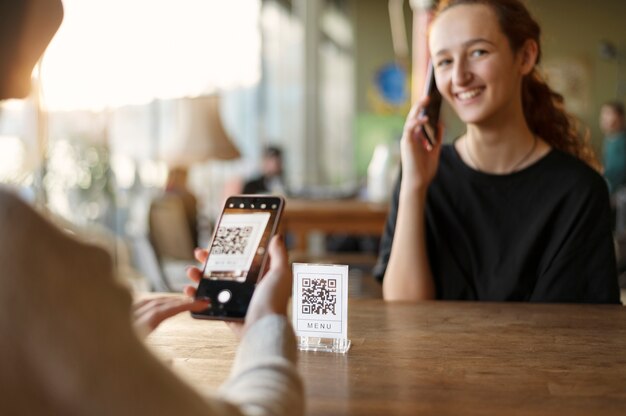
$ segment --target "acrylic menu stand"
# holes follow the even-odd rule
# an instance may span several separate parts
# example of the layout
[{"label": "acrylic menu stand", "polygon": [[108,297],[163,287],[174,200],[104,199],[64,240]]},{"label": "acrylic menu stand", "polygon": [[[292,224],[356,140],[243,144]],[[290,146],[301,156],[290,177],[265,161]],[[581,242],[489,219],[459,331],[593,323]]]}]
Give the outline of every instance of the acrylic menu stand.
[{"label": "acrylic menu stand", "polygon": [[313,351],[345,353],[350,349],[351,341],[347,338],[348,306],[348,265],[333,265],[294,263],[293,268],[293,281],[292,316],[293,324],[298,340],[298,348],[303,351]]}]

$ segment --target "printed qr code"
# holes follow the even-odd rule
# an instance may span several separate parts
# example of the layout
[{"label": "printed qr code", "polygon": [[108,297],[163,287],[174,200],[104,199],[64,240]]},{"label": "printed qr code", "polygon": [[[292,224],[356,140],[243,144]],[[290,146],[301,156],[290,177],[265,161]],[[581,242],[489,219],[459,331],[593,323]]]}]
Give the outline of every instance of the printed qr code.
[{"label": "printed qr code", "polygon": [[302,281],[302,314],[336,315],[335,307],[337,299],[336,295],[337,285],[337,279],[325,278],[304,278]]},{"label": "printed qr code", "polygon": [[228,255],[237,255],[235,254],[243,255],[246,247],[247,247],[249,239],[252,233],[252,226],[240,226],[236,227],[228,226],[223,226],[218,228],[211,250],[211,254]]}]

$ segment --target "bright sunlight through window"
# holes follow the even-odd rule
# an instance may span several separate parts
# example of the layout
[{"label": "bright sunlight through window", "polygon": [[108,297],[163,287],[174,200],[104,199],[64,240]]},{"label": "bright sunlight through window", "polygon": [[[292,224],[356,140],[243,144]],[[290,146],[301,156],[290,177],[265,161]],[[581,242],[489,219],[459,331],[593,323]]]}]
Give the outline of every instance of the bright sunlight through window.
[{"label": "bright sunlight through window", "polygon": [[0,182],[13,182],[21,172],[23,167],[25,152],[24,146],[22,142],[18,137],[10,136],[0,136]]},{"label": "bright sunlight through window", "polygon": [[46,105],[49,109],[63,110],[76,109],[100,109],[105,107],[144,103],[156,98],[170,98],[199,95],[232,88],[252,85],[260,79],[260,53],[261,43],[259,27],[260,0],[64,0],[65,14],[64,22],[51,44],[43,62],[43,86]]}]

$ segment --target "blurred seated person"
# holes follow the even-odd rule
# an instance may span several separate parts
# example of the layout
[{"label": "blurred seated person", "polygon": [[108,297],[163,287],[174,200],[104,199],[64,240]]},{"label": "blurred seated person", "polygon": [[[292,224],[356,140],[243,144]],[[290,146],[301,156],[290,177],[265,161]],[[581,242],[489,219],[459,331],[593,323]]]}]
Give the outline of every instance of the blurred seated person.
[{"label": "blurred seated person", "polygon": [[617,191],[626,185],[626,127],[623,104],[618,101],[611,101],[604,104],[601,109],[599,124],[604,135],[603,146],[603,156],[604,176],[608,183],[611,195],[614,196]]},{"label": "blurred seated person", "polygon": [[184,271],[193,259],[193,250],[199,245],[198,238],[197,199],[187,187],[187,168],[175,167],[169,171],[164,191],[159,195],[153,198],[150,204],[148,219],[149,228],[148,233],[151,246],[158,262],[160,273],[150,273],[146,270],[144,272],[150,281],[154,290],[162,291],[179,292],[188,284]]},{"label": "blurred seated person", "polygon": [[[147,333],[165,319],[180,312],[206,309],[207,303],[193,298],[193,287],[185,291],[189,298],[163,297],[131,304],[131,293],[117,281],[112,257],[102,249],[84,242],[55,226],[17,196],[0,187],[0,348],[3,364],[0,373],[0,415],[290,415],[303,415],[303,389],[296,367],[296,340],[285,314],[292,282],[283,243],[276,237],[269,246],[270,267],[255,291],[244,325],[240,328],[242,337],[230,378],[217,394],[203,396],[178,377],[144,346],[138,335]],[[25,97],[29,94],[32,70],[63,20],[63,7],[60,0],[2,0],[0,6],[0,100]],[[196,282],[201,272],[196,268],[190,268],[187,275]],[[206,251],[196,250],[198,261],[206,256]]]},{"label": "blurred seated person", "polygon": [[175,167],[170,169],[167,180],[165,190],[166,195],[170,195],[177,196],[182,202],[189,230],[194,243],[194,247],[198,246],[198,221],[197,198],[189,189],[187,185],[188,177],[188,169],[181,167]]},{"label": "blurred seated person", "polygon": [[622,235],[626,228],[626,126],[624,114],[624,107],[622,103],[618,101],[610,101],[603,104],[600,111],[599,126],[604,136],[602,148],[603,175],[609,187],[613,230]]},{"label": "blurred seated person", "polygon": [[282,150],[276,146],[268,146],[263,150],[261,169],[262,171],[260,175],[244,183],[242,194],[273,194],[284,195],[288,194],[283,177],[283,167]]}]

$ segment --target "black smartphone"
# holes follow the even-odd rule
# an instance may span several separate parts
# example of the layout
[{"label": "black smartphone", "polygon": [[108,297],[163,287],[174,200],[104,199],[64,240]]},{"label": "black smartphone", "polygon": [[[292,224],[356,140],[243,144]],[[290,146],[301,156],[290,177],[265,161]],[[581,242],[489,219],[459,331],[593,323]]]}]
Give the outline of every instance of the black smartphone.
[{"label": "black smartphone", "polygon": [[442,97],[436,85],[433,64],[429,63],[424,90],[424,96],[429,96],[430,98],[428,105],[420,112],[421,116],[428,115],[428,122],[422,126],[422,132],[425,137],[432,147],[434,146],[438,139],[438,128],[442,101]]},{"label": "black smartphone", "polygon": [[196,291],[196,298],[210,301],[209,307],[205,311],[191,313],[194,318],[239,321],[244,319],[257,282],[265,268],[269,243],[272,237],[276,233],[285,203],[283,198],[278,196],[239,195],[229,197],[226,201],[209,246],[209,254],[204,266],[201,280]]}]

